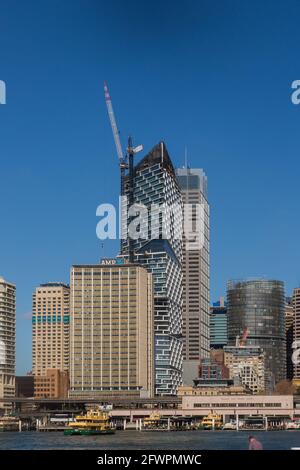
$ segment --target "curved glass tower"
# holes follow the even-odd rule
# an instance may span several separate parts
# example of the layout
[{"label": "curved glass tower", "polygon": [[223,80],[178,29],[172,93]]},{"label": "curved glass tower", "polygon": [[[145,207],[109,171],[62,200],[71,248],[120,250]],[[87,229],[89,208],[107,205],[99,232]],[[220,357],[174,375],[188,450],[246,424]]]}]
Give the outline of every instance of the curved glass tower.
[{"label": "curved glass tower", "polygon": [[254,345],[261,346],[265,353],[265,367],[266,391],[272,391],[275,384],[286,377],[285,344],[285,303],[284,282],[276,280],[246,280],[244,281],[229,281],[227,286],[228,328],[228,336],[229,344],[234,345],[237,337],[241,337],[244,331],[248,329],[247,345]]}]

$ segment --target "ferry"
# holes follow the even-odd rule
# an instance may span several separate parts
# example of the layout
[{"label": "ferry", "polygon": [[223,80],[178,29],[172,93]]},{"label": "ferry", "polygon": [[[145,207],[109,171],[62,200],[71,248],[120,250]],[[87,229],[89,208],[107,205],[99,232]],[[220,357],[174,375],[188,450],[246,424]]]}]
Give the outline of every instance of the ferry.
[{"label": "ferry", "polygon": [[229,422],[224,424],[223,428],[221,429],[226,430],[236,430],[237,428],[237,423],[232,421]]},{"label": "ferry", "polygon": [[287,430],[300,430],[300,422],[298,421],[290,421],[286,423],[285,428]]},{"label": "ferry", "polygon": [[214,430],[221,429],[222,429],[223,425],[222,417],[221,416],[216,414],[211,413],[209,414],[203,418],[201,423],[200,428],[205,430],[209,430],[216,429]]},{"label": "ferry", "polygon": [[144,427],[147,428],[157,427],[160,425],[161,421],[161,416],[159,413],[155,412],[152,412],[149,417],[144,418]]},{"label": "ferry", "polygon": [[109,421],[110,421],[108,414],[102,411],[98,410],[90,410],[84,415],[80,415],[76,416],[74,421],[69,423],[64,431],[64,435],[91,435],[114,434],[116,429],[110,427]]},{"label": "ferry", "polygon": [[19,429],[19,421],[17,418],[10,416],[2,416],[0,419],[0,432],[11,431],[18,431]]}]

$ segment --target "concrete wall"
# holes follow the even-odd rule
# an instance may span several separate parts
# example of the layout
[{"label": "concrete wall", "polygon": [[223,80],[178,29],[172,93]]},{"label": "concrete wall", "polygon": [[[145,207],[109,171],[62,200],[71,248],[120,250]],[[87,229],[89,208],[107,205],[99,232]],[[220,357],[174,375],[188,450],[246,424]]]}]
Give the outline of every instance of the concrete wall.
[{"label": "concrete wall", "polygon": [[289,395],[285,396],[281,395],[242,395],[238,396],[182,396],[182,410],[183,414],[202,415],[206,415],[208,412],[213,411],[219,414],[228,415],[236,414],[243,415],[241,414],[252,415],[258,414],[265,415],[273,415],[282,416],[287,415],[292,416],[294,411],[293,404],[293,396]]}]

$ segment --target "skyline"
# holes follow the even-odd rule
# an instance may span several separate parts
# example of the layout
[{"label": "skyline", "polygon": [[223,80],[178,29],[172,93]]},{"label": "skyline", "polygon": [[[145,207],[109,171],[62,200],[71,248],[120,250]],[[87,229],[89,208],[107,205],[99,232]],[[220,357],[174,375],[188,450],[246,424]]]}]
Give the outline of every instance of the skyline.
[{"label": "skyline", "polygon": [[204,169],[207,176],[211,221],[211,303],[226,293],[226,281],[233,278],[263,277],[284,280],[288,296],[299,284],[297,244],[300,224],[296,216],[299,197],[298,180],[299,163],[296,159],[299,129],[300,108],[291,103],[291,83],[300,77],[294,50],[300,35],[297,29],[298,2],[288,1],[292,15],[286,6],[255,2],[218,2],[216,8],[203,0],[197,5],[187,2],[185,7],[167,2],[160,6],[160,19],[148,4],[114,2],[110,5],[92,1],[87,4],[79,1],[40,5],[34,0],[23,5],[15,1],[2,1],[3,26],[0,33],[1,48],[0,52],[1,78],[6,83],[7,103],[0,107],[0,143],[2,179],[0,194],[2,202],[1,225],[0,275],[17,286],[17,374],[31,369],[31,323],[28,318],[31,311],[33,290],[41,283],[55,281],[69,282],[71,264],[95,263],[102,257],[113,257],[118,252],[118,241],[105,241],[103,249],[96,235],[96,207],[103,202],[116,203],[119,189],[118,163],[102,91],[103,79],[107,79],[124,148],[128,133],[132,133],[136,143],[144,144],[143,156],[162,138],[176,167],[184,165],[184,150],[187,145],[189,166]]}]

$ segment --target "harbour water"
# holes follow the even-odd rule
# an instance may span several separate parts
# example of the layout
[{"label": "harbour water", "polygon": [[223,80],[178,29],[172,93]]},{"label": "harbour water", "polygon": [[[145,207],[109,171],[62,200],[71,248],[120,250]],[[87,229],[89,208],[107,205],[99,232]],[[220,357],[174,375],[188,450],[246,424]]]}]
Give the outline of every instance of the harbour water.
[{"label": "harbour water", "polygon": [[[85,450],[89,449],[94,450],[148,450],[152,449],[183,450],[240,450],[247,449],[249,432],[223,431],[151,432],[129,431],[119,431],[114,435],[90,436],[65,436],[60,432],[43,433],[33,432],[10,432],[0,433],[0,450],[40,450],[63,449]],[[261,441],[265,450],[288,450],[292,447],[300,447],[300,431],[256,431],[252,433]]]}]

